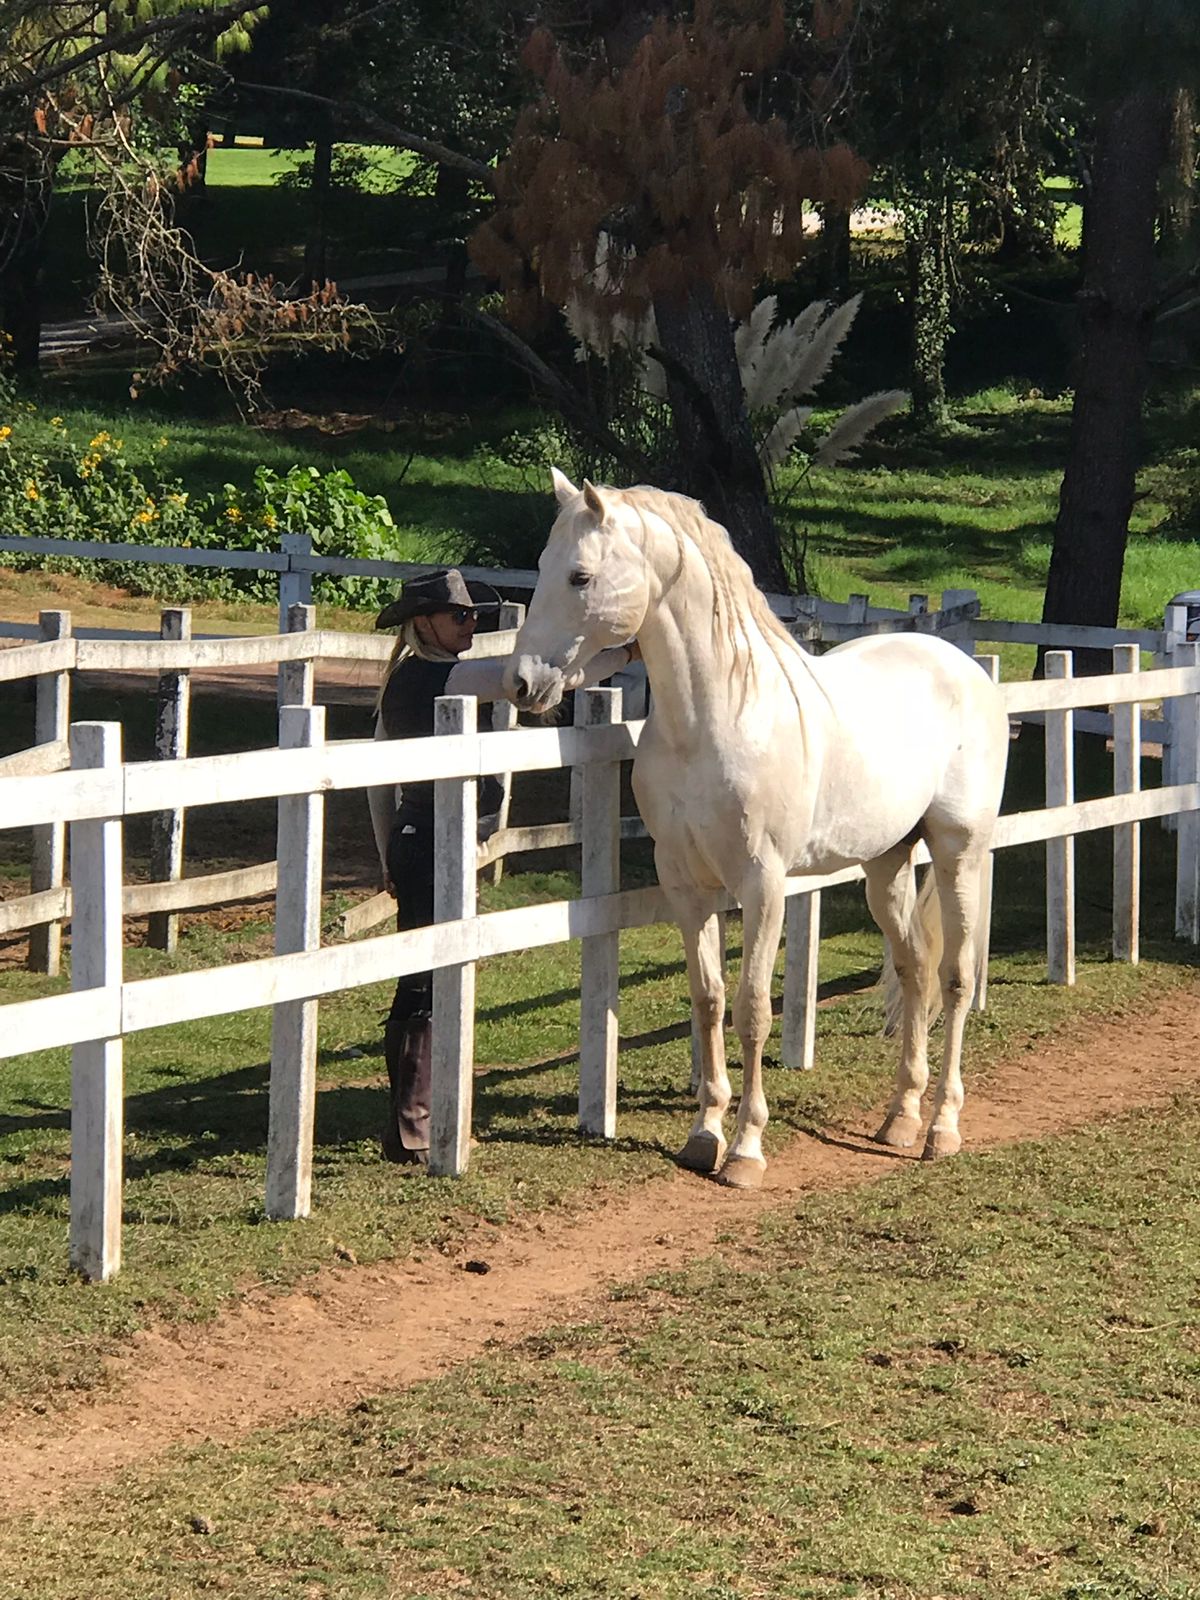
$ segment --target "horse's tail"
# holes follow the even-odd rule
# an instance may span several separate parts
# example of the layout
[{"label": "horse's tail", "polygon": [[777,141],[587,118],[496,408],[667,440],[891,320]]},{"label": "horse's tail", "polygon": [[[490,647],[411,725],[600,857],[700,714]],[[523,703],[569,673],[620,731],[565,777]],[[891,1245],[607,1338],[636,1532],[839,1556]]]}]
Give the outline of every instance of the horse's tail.
[{"label": "horse's tail", "polygon": [[[936,889],[935,875],[931,867],[926,873],[911,914],[923,944],[926,958],[924,966],[925,990],[924,997],[928,1022],[932,1024],[941,1009],[941,991],[938,971],[943,949],[943,933],[940,904]],[[891,1037],[899,1028],[903,1007],[902,989],[896,973],[890,944],[885,940],[885,958],[880,981],[884,990],[884,1037]]]}]

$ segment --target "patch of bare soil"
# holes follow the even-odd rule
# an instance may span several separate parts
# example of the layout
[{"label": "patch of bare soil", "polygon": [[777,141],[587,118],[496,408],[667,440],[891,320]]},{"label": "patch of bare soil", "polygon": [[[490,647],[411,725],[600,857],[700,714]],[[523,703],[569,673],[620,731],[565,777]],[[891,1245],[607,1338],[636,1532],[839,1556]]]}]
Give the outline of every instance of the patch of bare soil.
[{"label": "patch of bare soil", "polygon": [[[882,1149],[868,1141],[874,1117],[857,1126],[827,1129],[775,1149],[765,1188],[754,1195],[730,1191],[677,1171],[571,1220],[529,1218],[501,1229],[482,1228],[454,1255],[323,1271],[300,1292],[281,1297],[258,1293],[208,1327],[157,1329],[140,1335],[110,1363],[111,1390],[47,1416],[24,1413],[0,1420],[0,1516],[38,1511],[128,1465],[182,1444],[230,1440],[247,1430],[347,1405],[370,1393],[417,1383],[472,1360],[489,1344],[516,1342],[555,1320],[620,1316],[606,1295],[609,1287],[730,1247],[720,1236],[747,1233],[764,1212],[792,1207],[802,1195],[901,1176],[911,1156]],[[964,1126],[971,1150],[1055,1134],[1195,1090],[1200,1078],[1194,1042],[1200,1034],[1200,988],[1177,994],[1140,1020],[1135,1042],[1126,1022],[1094,1026],[1002,1065],[967,1101]]]}]

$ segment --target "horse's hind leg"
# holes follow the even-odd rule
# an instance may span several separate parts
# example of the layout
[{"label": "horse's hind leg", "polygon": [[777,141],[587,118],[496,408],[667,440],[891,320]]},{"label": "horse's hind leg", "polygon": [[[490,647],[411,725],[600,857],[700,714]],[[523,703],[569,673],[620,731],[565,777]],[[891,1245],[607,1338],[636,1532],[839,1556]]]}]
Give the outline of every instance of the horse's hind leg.
[{"label": "horse's hind leg", "polygon": [[915,1143],[921,1129],[921,1100],[928,1082],[928,1011],[926,969],[930,957],[915,906],[914,879],[910,848],[905,844],[864,865],[869,910],[889,942],[895,975],[902,995],[901,1044],[895,1088],[885,1119],[875,1136],[877,1141],[894,1148],[907,1148]]},{"label": "horse's hind leg", "polygon": [[762,1152],[762,1137],[769,1116],[762,1081],[762,1054],[772,1023],[770,984],[782,931],[785,903],[783,877],[764,874],[755,884],[743,887],[743,960],[732,1020],[743,1045],[743,1081],[736,1136],[718,1176],[720,1183],[739,1188],[759,1188],[767,1164]]},{"label": "horse's hind leg", "polygon": [[731,1097],[724,1050],[725,989],[723,973],[723,945],[715,897],[711,893],[672,886],[668,893],[683,936],[692,1002],[700,1044],[699,1110],[686,1143],[676,1158],[683,1167],[708,1174],[717,1171],[727,1148],[721,1125]]},{"label": "horse's hind leg", "polygon": [[923,1155],[924,1160],[956,1153],[961,1146],[959,1117],[963,1101],[961,1062],[964,1028],[973,998],[975,983],[975,937],[979,914],[982,872],[986,851],[972,844],[951,854],[934,839],[931,843],[943,928],[943,952],[939,970],[944,1012],[944,1043],[942,1064]]}]

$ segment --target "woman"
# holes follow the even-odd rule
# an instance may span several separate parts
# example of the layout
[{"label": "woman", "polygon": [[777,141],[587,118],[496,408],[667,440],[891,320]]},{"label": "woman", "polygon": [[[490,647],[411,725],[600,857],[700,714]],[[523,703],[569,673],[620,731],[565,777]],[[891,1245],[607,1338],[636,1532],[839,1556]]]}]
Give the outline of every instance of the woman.
[{"label": "woman", "polygon": [[[498,611],[500,597],[485,583],[465,579],[457,569],[451,568],[409,579],[398,597],[377,616],[375,629],[400,629],[377,703],[376,738],[417,738],[434,733],[434,702],[441,695],[472,695],[482,702],[501,698],[504,658],[459,661],[472,643],[480,614]],[[385,1054],[390,1086],[390,1108],[382,1139],[383,1157],[399,1164],[424,1164],[428,1154],[432,1029],[432,972],[400,978],[385,1029]],[[397,929],[423,927],[433,922],[433,783],[426,782],[369,790],[372,821],[386,888],[398,899]],[[600,682],[637,657],[636,642],[603,652],[589,666],[585,679],[573,688]],[[493,831],[502,791],[495,778],[480,779],[479,824],[482,838]]]}]

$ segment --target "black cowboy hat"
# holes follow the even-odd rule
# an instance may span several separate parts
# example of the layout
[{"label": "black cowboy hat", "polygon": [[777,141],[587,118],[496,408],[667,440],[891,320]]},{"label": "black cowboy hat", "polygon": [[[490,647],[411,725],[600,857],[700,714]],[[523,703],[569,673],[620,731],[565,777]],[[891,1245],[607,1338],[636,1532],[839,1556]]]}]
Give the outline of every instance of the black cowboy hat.
[{"label": "black cowboy hat", "polygon": [[399,597],[387,605],[378,615],[374,625],[376,630],[396,627],[416,616],[463,608],[483,612],[497,611],[501,603],[498,593],[484,581],[465,579],[458,569],[454,567],[418,575],[403,583]]}]

